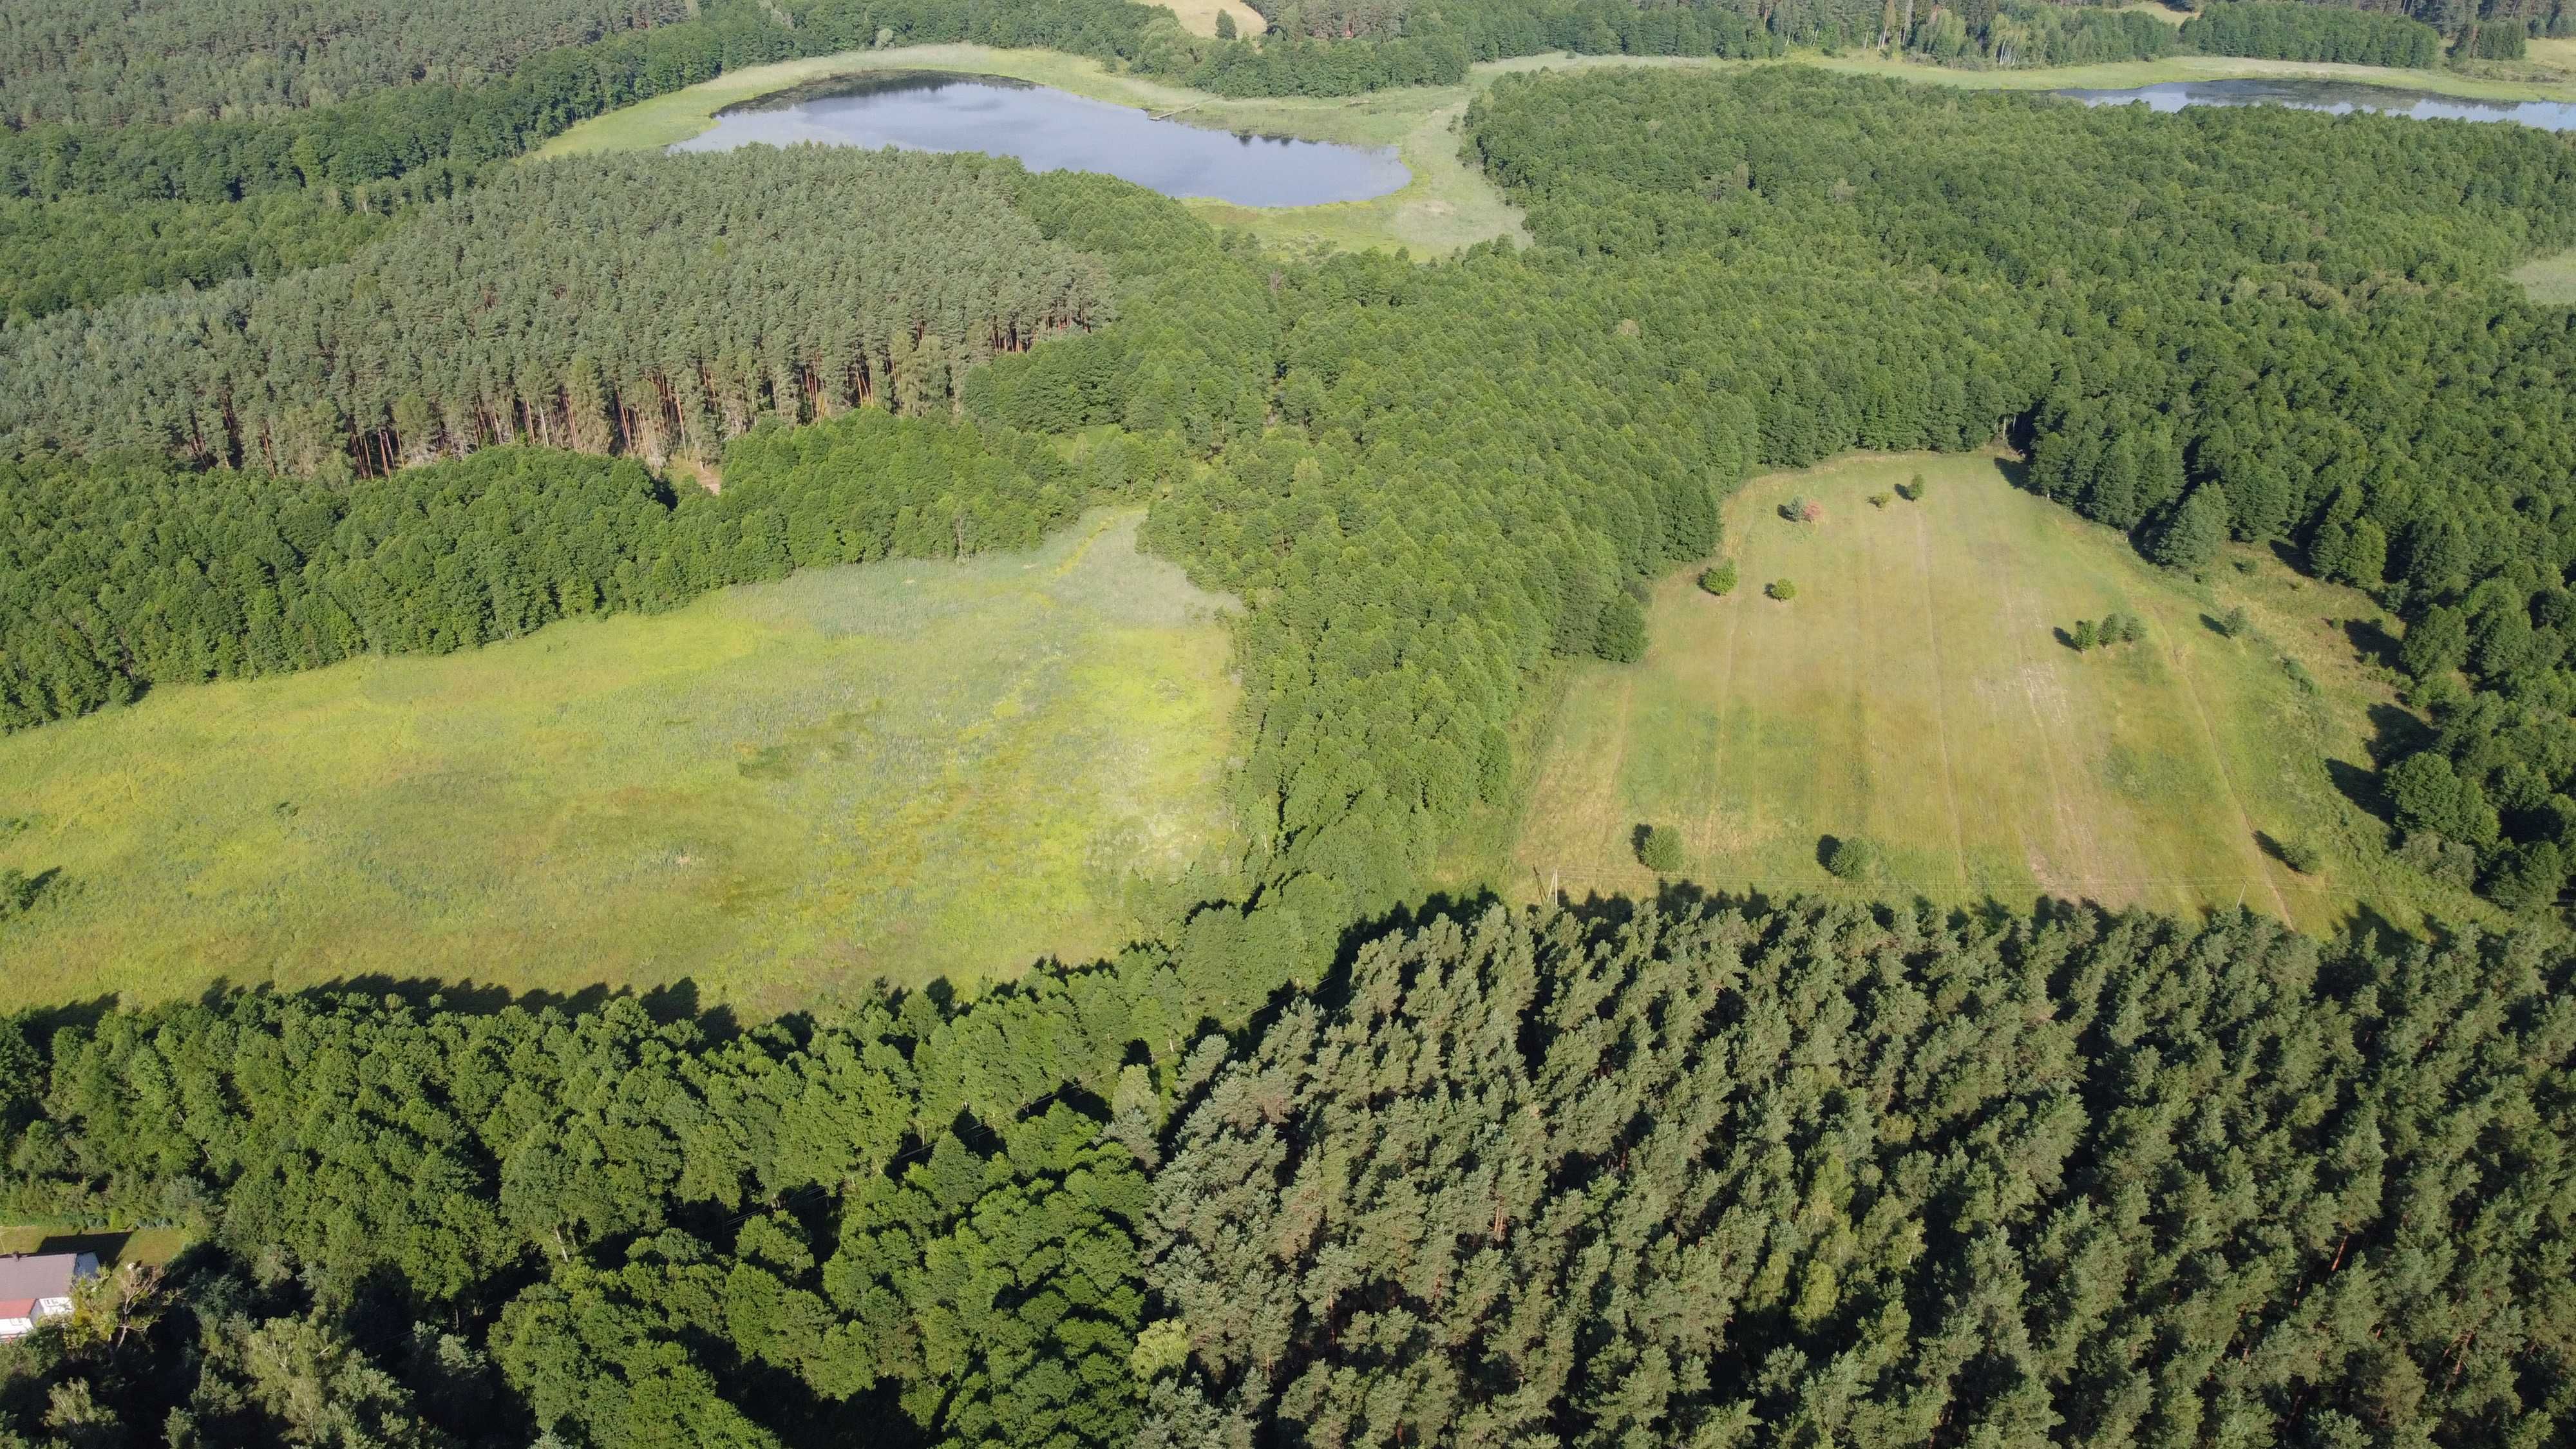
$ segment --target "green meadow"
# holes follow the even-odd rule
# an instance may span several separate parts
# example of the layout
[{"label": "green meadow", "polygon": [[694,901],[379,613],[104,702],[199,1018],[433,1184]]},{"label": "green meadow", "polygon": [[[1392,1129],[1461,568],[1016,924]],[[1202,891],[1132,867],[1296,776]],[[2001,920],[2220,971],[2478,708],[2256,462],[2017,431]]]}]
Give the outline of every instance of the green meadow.
[{"label": "green meadow", "polygon": [[374,659],[276,679],[157,690],[129,707],[0,739],[0,866],[59,873],[60,886],[0,933],[0,1007],[116,994],[139,1000],[188,995],[218,980],[296,986],[383,974],[556,992],[694,982],[702,997],[764,1015],[830,998],[872,978],[970,985],[1051,954],[1075,960],[1117,948],[1194,868],[1224,868],[1232,842],[1221,777],[1234,710],[1222,601],[1135,548],[1136,513],[1096,514],[1033,553],[819,570],[710,596],[675,614],[560,623],[528,638],[447,657]]},{"label": "green meadow", "polygon": [[2532,302],[2545,306],[2576,306],[2576,249],[2531,261],[2512,274],[2512,279],[2522,287]]},{"label": "green meadow", "polygon": [[[2362,902],[2399,924],[2478,908],[2391,860],[2378,822],[2336,786],[2336,762],[2365,767],[2374,708],[2392,708],[2391,690],[2350,642],[2387,623],[2362,595],[2298,579],[2275,560],[2236,550],[2201,583],[2156,569],[2117,535],[2010,485],[2007,461],[1990,456],[1866,456],[1757,480],[1728,505],[1727,550],[1741,581],[1723,598],[1697,587],[1698,567],[1661,583],[1650,606],[1650,650],[1639,666],[1577,666],[1547,718],[1505,888],[1525,898],[1654,889],[1634,847],[1638,826],[1672,826],[1687,845],[1682,877],[1724,891],[1850,891],[2025,908],[2040,895],[2186,911],[2246,906],[2320,930],[2348,921]],[[1826,838],[1866,838],[1883,852],[1879,876],[1865,885],[1838,880],[1820,863]],[[2079,654],[2061,634],[2117,609],[2145,621],[2143,641]],[[1929,485],[1924,501],[1869,502],[1920,473]],[[1822,504],[1820,521],[1789,523],[1777,510],[1794,496]],[[2323,860],[2312,875],[2284,865],[2279,847],[2313,847]],[[2249,627],[2231,639],[2214,627],[2231,607],[2246,608]],[[1765,597],[1764,585],[1785,578],[1796,586],[1787,603]]]}]

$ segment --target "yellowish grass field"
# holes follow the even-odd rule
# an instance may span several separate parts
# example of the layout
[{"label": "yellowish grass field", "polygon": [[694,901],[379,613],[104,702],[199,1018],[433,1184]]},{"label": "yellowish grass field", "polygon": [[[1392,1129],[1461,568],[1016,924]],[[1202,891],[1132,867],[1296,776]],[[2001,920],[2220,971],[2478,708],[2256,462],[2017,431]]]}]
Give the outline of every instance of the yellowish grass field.
[{"label": "yellowish grass field", "polygon": [[112,1268],[128,1262],[150,1265],[167,1264],[192,1241],[185,1229],[166,1227],[100,1231],[63,1229],[37,1226],[0,1227],[0,1254],[24,1254],[42,1252],[86,1252],[96,1254],[102,1267]]},{"label": "yellowish grass field", "polygon": [[2547,306],[2576,306],[2576,249],[2532,261],[2511,274],[2533,302]]},{"label": "yellowish grass field", "polygon": [[1033,553],[822,570],[714,595],[672,615],[561,623],[526,639],[442,658],[376,659],[278,679],[157,690],[131,707],[0,739],[0,814],[33,821],[0,841],[0,865],[61,872],[67,887],[0,933],[0,1008],[112,994],[148,1000],[188,995],[218,980],[300,986],[379,973],[556,991],[694,981],[702,995],[763,1015],[815,1002],[870,978],[971,984],[1053,954],[1076,960],[1117,948],[1187,870],[1223,866],[1231,843],[1221,777],[1234,708],[1219,601],[1135,549],[1133,513],[1096,516]]},{"label": "yellowish grass field", "polygon": [[1221,13],[1232,14],[1239,37],[1247,38],[1266,34],[1268,22],[1255,10],[1240,0],[1169,0],[1165,8],[1170,9],[1184,28],[1200,36],[1213,36],[1217,33],[1216,18]]},{"label": "yellowish grass field", "polygon": [[[2200,585],[2149,566],[2115,534],[2011,486],[1998,458],[1870,455],[1754,482],[1729,506],[1729,540],[1742,583],[1722,600],[1696,587],[1696,568],[1663,582],[1652,604],[1650,652],[1639,666],[1577,666],[1547,725],[1506,888],[1522,898],[1652,891],[1655,880],[1633,853],[1639,825],[1676,826],[1688,845],[1687,877],[1713,890],[1850,891],[2024,907],[2040,895],[2185,911],[2246,905],[2316,930],[2337,926],[2364,900],[2392,921],[2477,908],[2394,865],[2379,846],[2381,827],[2336,787],[2329,759],[2361,765],[2370,709],[2388,699],[2342,637],[2348,618],[2377,616],[2361,596],[2298,580],[2250,552]],[[1882,847],[1887,869],[1867,887],[1841,883],[1819,864],[1823,839],[1859,836]],[[2117,608],[2145,619],[2143,643],[2078,655],[2058,634]],[[2267,850],[2266,840],[2315,845],[2327,862],[2315,877],[2294,873]],[[1822,502],[1823,522],[1792,525],[1774,511],[1794,494]],[[2247,606],[2256,628],[2229,640],[2209,623],[2231,603]],[[1925,502],[1866,502],[1920,472],[1931,484]],[[2300,658],[2320,683],[2315,694],[2294,685],[2283,658]],[[1785,576],[1798,586],[1792,602],[1765,599],[1762,585]]]}]

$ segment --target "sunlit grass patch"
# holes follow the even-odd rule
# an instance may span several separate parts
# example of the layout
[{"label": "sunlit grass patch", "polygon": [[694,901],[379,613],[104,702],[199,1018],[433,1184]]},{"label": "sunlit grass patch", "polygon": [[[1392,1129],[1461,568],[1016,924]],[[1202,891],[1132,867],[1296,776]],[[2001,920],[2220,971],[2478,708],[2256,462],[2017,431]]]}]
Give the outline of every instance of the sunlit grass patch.
[{"label": "sunlit grass patch", "polygon": [[[1639,666],[1579,665],[1550,722],[1508,878],[1523,896],[1653,889],[1634,844],[1640,825],[1677,827],[1686,845],[1684,875],[1714,890],[1830,891],[2026,908],[2039,896],[2186,911],[2247,906],[2321,930],[2351,917],[2363,901],[2394,921],[2474,906],[2396,865],[2382,848],[2383,828],[2349,794],[2390,691],[2353,653],[2379,613],[2358,595],[2294,578],[2278,562],[2239,549],[2203,584],[2154,568],[2117,535],[2012,486],[1997,458],[1918,455],[1856,458],[1754,481],[1728,507],[1728,550],[1744,583],[1720,598],[1698,587],[1695,567],[1661,583],[1651,609],[1649,654]],[[2078,653],[2069,643],[2077,624],[2117,611],[2144,620],[2142,640]],[[1837,841],[1870,841],[1879,860],[1870,880],[1840,879],[1826,867]],[[1780,516],[1790,498],[1814,501],[1822,517],[1802,524]],[[2318,851],[2314,874],[2290,869],[2284,848]],[[2248,626],[2232,638],[2216,622],[2241,604]],[[1762,581],[1793,580],[1788,602],[1765,597]],[[1929,485],[1920,503],[1897,494],[1918,473]]]},{"label": "sunlit grass patch", "polygon": [[0,865],[60,872],[64,887],[0,933],[0,1006],[126,993],[144,999],[186,994],[217,980],[303,984],[382,973],[561,991],[693,980],[706,997],[774,1012],[872,978],[973,982],[1053,953],[1073,960],[1117,948],[1189,869],[1223,864],[1229,840],[1221,777],[1233,711],[1219,601],[1134,547],[1135,514],[1098,515],[1031,553],[820,570],[711,596],[675,614],[562,623],[530,638],[448,657],[371,660],[280,679],[158,690],[134,706],[0,740],[0,814],[29,822],[0,843]]}]

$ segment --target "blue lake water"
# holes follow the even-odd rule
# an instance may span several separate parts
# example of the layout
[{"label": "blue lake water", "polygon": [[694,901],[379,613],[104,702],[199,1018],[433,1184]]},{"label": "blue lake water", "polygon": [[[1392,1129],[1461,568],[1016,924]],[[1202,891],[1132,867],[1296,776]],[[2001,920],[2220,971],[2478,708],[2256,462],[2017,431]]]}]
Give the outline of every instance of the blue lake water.
[{"label": "blue lake water", "polygon": [[1401,189],[1411,178],[1392,147],[1375,149],[1203,128],[1044,87],[998,78],[904,72],[843,81],[756,101],[720,112],[712,129],[671,149],[691,151],[724,150],[755,142],[786,146],[802,142],[942,151],[968,151],[1017,158],[1033,170],[1069,169],[1108,173],[1175,197],[1207,197],[1248,206],[1287,207],[1372,198]]},{"label": "blue lake water", "polygon": [[2063,90],[2056,92],[2094,105],[2142,102],[2163,113],[2191,106],[2275,104],[2340,114],[2363,110],[2427,119],[2440,118],[2515,123],[2553,131],[2576,130],[2576,101],[2481,101],[2412,90],[2329,81],[2289,79],[2242,79],[2167,83],[2122,90]]}]

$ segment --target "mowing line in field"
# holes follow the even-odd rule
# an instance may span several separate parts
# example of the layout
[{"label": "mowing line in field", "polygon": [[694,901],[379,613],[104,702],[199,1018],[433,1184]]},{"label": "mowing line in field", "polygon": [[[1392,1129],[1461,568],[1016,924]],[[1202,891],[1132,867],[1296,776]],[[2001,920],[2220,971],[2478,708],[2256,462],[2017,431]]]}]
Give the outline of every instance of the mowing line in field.
[{"label": "mowing line in field", "polygon": [[1961,888],[1969,884],[1964,855],[1964,837],[1946,728],[1943,695],[1948,687],[1948,677],[1940,658],[1935,608],[1931,588],[1932,569],[1928,546],[1928,531],[1919,505],[1913,510],[1917,548],[1918,580],[1923,598],[1927,653],[1934,675],[1932,702],[1936,738],[1941,756],[1944,793],[1952,830],[1954,866]]},{"label": "mowing line in field", "polygon": [[2295,923],[2286,901],[2273,880],[2267,862],[2254,842],[2255,827],[2229,777],[2215,729],[2202,701],[2194,675],[2178,646],[2170,616],[2159,615],[2162,649],[2183,683],[2209,750],[2212,768],[2239,822],[2241,848],[2253,852],[2257,876],[2267,888],[2283,923]]},{"label": "mowing line in field", "polygon": [[1749,585],[1741,566],[1736,587],[1722,602],[1727,611],[1724,646],[1721,657],[1719,700],[1715,704],[1716,718],[1710,749],[1710,797],[1701,835],[1713,857],[1723,828],[1726,744],[1728,729],[1726,710],[1733,697],[1733,683],[1737,635],[1744,610],[1744,591]]},{"label": "mowing line in field", "polygon": [[2033,625],[2025,615],[2015,587],[2010,563],[2011,541],[1992,534],[1989,538],[2000,545],[1991,555],[1998,581],[1998,597],[2008,617],[2016,662],[2014,685],[2028,706],[2060,836],[2070,872],[2080,887],[2094,888],[2097,874],[2087,852],[2080,844],[2055,757],[2055,744],[2032,682],[2033,671],[2040,667],[2029,655],[2027,636]]}]

